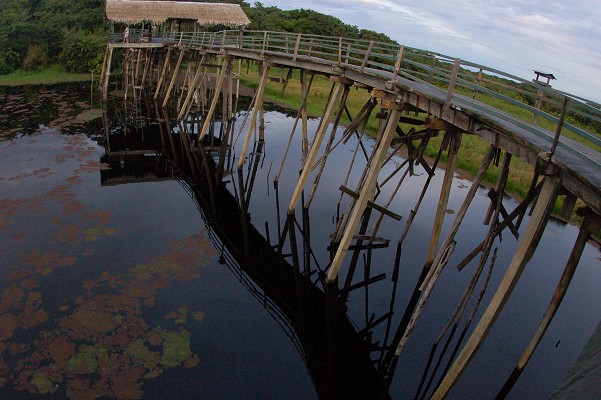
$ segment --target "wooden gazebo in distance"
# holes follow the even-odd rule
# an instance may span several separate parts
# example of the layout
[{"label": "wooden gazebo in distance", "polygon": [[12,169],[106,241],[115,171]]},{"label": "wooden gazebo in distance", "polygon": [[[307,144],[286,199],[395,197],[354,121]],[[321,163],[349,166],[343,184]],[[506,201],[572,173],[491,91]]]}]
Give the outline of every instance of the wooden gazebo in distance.
[{"label": "wooden gazebo in distance", "polygon": [[[556,80],[556,78],[552,73],[537,71],[539,70],[534,70],[536,77],[533,81],[535,83],[547,86],[550,86],[550,80]],[[547,80],[546,82],[540,81],[540,77],[546,78]]]},{"label": "wooden gazebo in distance", "polygon": [[199,25],[207,26],[222,25],[232,28],[249,25],[250,21],[239,4],[217,3],[208,3],[187,1],[133,0],[106,0],[106,17],[111,23],[136,24],[141,24],[148,22],[154,25],[161,25],[170,21],[192,21]]}]

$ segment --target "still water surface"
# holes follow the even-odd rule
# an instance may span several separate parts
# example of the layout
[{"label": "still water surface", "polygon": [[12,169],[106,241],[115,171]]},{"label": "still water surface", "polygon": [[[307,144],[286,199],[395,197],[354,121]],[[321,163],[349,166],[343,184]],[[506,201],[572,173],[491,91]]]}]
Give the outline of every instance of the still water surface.
[{"label": "still water surface", "polygon": [[[0,98],[0,333],[0,398],[42,398],[255,399],[317,399],[312,378],[289,333],[223,263],[221,248],[209,239],[208,226],[185,187],[173,177],[182,177],[158,157],[123,157],[122,162],[110,163],[102,117],[88,121],[83,113],[90,105],[84,86],[65,85],[1,90]],[[578,231],[573,227],[551,222],[535,255],[489,338],[450,397],[455,398],[491,398],[501,386],[527,343],[552,294]],[[546,336],[509,398],[546,399],[568,370],[601,318],[601,267],[599,249],[587,245],[568,294]],[[483,238],[488,228],[480,222],[490,200],[480,191],[470,212],[457,240],[468,245],[457,250],[401,358],[389,392],[393,399],[413,398],[432,346],[470,279],[473,265],[459,273],[453,266]],[[266,149],[253,188],[249,208],[252,224],[265,235],[269,226],[272,243],[277,235],[276,198],[272,182],[293,122],[281,109],[266,112]],[[320,265],[327,264],[327,247],[339,196],[340,170],[345,172],[353,142],[332,154],[322,180],[311,210],[312,245]],[[434,189],[426,199],[403,247],[399,286],[392,329],[399,321],[423,263],[423,254],[427,247],[437,195]],[[391,292],[389,279],[370,287],[369,293],[357,292],[349,297],[349,315],[359,328],[372,313],[378,316],[388,311]],[[156,142],[156,129],[137,139],[131,130],[124,136],[119,112],[108,112],[109,135],[124,146]],[[415,203],[425,176],[415,176],[390,208],[405,217]],[[489,284],[494,290],[516,247],[515,239],[505,234]],[[279,197],[286,207],[300,160],[292,156],[280,182]],[[372,253],[372,274],[389,273],[396,246]],[[458,208],[470,182],[457,177],[448,212]],[[381,230],[395,243],[403,226],[385,219]],[[149,163],[159,165],[150,177],[134,167]],[[234,193],[234,175],[226,186]],[[516,203],[506,198],[506,207],[512,209]],[[493,290],[487,290],[483,302],[489,301]],[[432,187],[443,177],[439,170]]]}]

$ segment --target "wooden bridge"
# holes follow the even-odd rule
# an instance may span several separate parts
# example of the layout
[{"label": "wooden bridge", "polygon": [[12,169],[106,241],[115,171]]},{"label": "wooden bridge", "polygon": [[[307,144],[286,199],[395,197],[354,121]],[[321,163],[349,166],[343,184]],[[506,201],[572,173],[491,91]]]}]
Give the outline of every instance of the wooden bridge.
[{"label": "wooden bridge", "polygon": [[[114,81],[122,96],[132,99],[153,98],[159,107],[175,107],[180,130],[194,133],[199,144],[212,132],[216,119],[221,117],[220,143],[232,144],[234,114],[241,60],[250,60],[260,65],[260,80],[251,103],[251,110],[242,123],[245,133],[236,165],[239,170],[256,162],[257,145],[249,149],[252,140],[262,142],[264,91],[272,69],[280,68],[282,91],[298,69],[301,82],[301,104],[289,140],[302,142],[302,167],[287,207],[288,223],[279,238],[280,248],[285,242],[291,250],[294,268],[301,268],[296,247],[296,213],[302,199],[303,214],[310,206],[332,150],[353,135],[359,139],[353,158],[366,157],[360,179],[352,189],[348,182],[349,171],[340,171],[340,195],[345,197],[347,209],[341,213],[331,237],[331,261],[320,278],[325,290],[350,291],[353,287],[370,285],[382,278],[369,277],[359,283],[353,283],[359,250],[382,243],[377,233],[383,217],[400,221],[402,216],[390,209],[406,177],[412,177],[414,165],[420,165],[429,175],[414,208],[405,215],[405,224],[398,242],[399,246],[406,237],[439,162],[446,157],[446,169],[436,209],[430,244],[424,256],[424,267],[409,304],[379,368],[392,372],[455,247],[456,234],[490,164],[501,164],[499,180],[490,191],[491,204],[484,217],[490,231],[459,265],[460,269],[479,256],[474,277],[478,277],[490,255],[495,239],[507,229],[519,240],[517,250],[480,321],[431,398],[445,398],[484,341],[535,250],[558,197],[564,197],[560,214],[568,219],[577,207],[581,220],[580,233],[547,310],[499,398],[503,398],[526,365],[560,305],[587,241],[600,230],[601,218],[601,140],[597,134],[576,126],[575,120],[601,123],[601,111],[584,99],[486,67],[436,53],[387,43],[312,35],[234,30],[217,32],[157,33],[147,30],[130,30],[125,44],[123,34],[113,34],[108,42],[100,87],[104,99],[108,99],[115,52],[123,52],[121,81]],[[468,135],[489,143],[473,182],[447,233],[442,230],[460,148]],[[506,210],[503,201],[513,156],[533,166],[529,192],[514,210]],[[329,76],[332,86],[317,130],[309,135],[307,103],[315,75]],[[352,87],[370,93],[360,111],[353,116],[345,105]],[[380,176],[381,170],[404,147],[405,161],[389,176]],[[370,155],[366,145],[366,125],[373,120],[380,126]],[[444,136],[434,161],[423,156],[432,137]],[[350,121],[340,138],[335,135],[344,113]],[[379,199],[382,187],[394,187],[390,199]],[[531,217],[524,231],[517,232],[530,206]],[[217,177],[223,179],[225,153],[221,153]],[[287,150],[274,180],[276,187],[287,158]],[[474,291],[471,285],[461,302],[468,300]],[[370,216],[377,213],[376,223],[369,227]],[[295,140],[295,131],[300,122],[301,137]],[[520,116],[503,111],[514,108]],[[390,274],[398,277],[398,264]],[[532,105],[518,99],[533,99]]]}]

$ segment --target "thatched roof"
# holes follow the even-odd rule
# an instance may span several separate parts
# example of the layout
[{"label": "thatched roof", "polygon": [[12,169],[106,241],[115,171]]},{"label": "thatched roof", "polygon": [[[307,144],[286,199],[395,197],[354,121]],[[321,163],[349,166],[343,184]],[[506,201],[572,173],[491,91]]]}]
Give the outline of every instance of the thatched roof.
[{"label": "thatched roof", "polygon": [[237,27],[243,25],[248,25],[250,21],[238,4],[208,3],[177,1],[122,0],[106,0],[106,16],[109,21],[130,24],[140,23],[146,21],[155,24],[161,24],[169,19],[194,20],[203,25],[224,25],[232,27]]}]

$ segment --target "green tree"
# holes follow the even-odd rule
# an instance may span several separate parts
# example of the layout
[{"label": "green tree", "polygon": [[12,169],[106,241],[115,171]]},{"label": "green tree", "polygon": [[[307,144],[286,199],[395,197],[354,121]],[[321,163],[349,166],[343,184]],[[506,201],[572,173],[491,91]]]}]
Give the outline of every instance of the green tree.
[{"label": "green tree", "polygon": [[61,63],[68,72],[81,72],[79,73],[99,72],[102,63],[103,53],[106,43],[106,36],[103,31],[91,32],[79,29],[72,29],[66,31],[62,44],[63,51],[60,56]]}]

